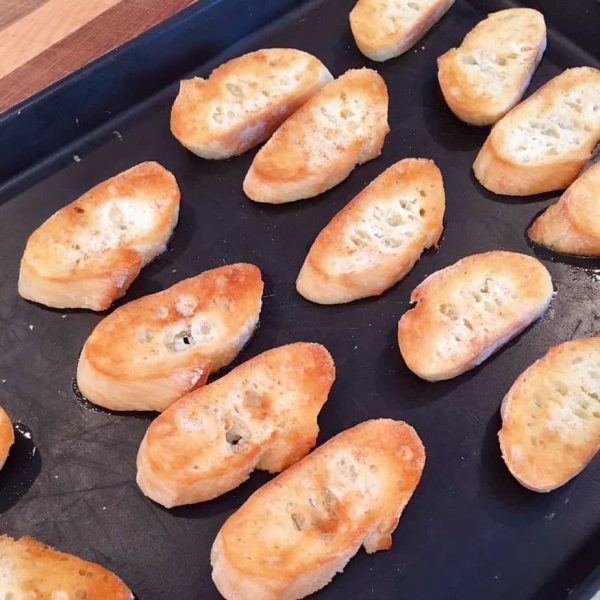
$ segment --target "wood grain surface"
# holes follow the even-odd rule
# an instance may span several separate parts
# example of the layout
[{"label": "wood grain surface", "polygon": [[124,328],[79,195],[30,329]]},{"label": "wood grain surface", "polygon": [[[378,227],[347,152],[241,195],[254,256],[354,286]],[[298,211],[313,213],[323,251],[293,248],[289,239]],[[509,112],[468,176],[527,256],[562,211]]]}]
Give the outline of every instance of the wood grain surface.
[{"label": "wood grain surface", "polygon": [[196,0],[0,0],[0,112],[5,110],[149,28],[190,4]]}]

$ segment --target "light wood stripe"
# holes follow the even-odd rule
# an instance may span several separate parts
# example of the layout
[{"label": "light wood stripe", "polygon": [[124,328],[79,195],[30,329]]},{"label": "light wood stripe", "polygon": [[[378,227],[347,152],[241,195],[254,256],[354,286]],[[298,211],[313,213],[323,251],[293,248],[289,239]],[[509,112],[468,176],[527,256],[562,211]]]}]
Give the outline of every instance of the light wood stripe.
[{"label": "light wood stripe", "polygon": [[75,31],[85,24],[112,7],[119,4],[121,0],[49,0],[22,18],[14,22],[0,32],[0,77],[3,77]]},{"label": "light wood stripe", "polygon": [[[0,78],[0,112],[9,108],[15,104],[63,77],[108,51],[118,46],[194,2],[194,0],[122,0],[116,4],[14,70]],[[16,0],[0,0],[0,15],[6,6]],[[81,4],[96,0],[79,0]]]},{"label": "light wood stripe", "polygon": [[33,10],[44,4],[47,0],[0,0],[0,31],[15,21],[23,17]]}]

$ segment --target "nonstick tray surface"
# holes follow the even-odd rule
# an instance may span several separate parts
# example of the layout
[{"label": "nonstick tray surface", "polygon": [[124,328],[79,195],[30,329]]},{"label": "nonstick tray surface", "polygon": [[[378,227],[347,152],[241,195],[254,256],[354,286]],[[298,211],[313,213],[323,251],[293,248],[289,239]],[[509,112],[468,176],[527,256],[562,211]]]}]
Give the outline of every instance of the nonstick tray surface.
[{"label": "nonstick tray surface", "polygon": [[[167,252],[145,268],[117,306],[215,266],[244,260],[260,266],[266,283],[260,326],[234,366],[270,347],[301,340],[324,343],[337,361],[337,379],[320,417],[319,443],[367,418],[388,417],[405,420],[416,428],[426,447],[427,461],[422,480],[394,533],[392,550],[368,555],[361,550],[340,575],[314,598],[443,599],[559,599],[571,593],[600,560],[600,460],[595,460],[574,480],[551,494],[537,494],[519,486],[502,463],[497,440],[500,401],[517,376],[552,345],[572,338],[600,334],[600,264],[596,261],[555,257],[530,246],[523,233],[534,216],[558,197],[558,193],[521,199],[488,194],[474,179],[470,167],[489,130],[471,127],[456,119],[445,105],[436,80],[436,59],[491,10],[509,6],[509,2],[458,1],[449,12],[409,53],[385,63],[372,63],[357,51],[347,23],[352,0],[313,0],[295,5],[283,16],[194,67],[193,74],[205,76],[224,60],[261,47],[293,46],[316,54],[336,76],[351,68],[366,65],[377,69],[389,86],[391,130],[380,157],[358,168],[342,184],[317,198],[281,206],[256,205],[245,197],[240,186],[256,150],[226,161],[204,161],[187,152],[169,133],[169,110],[177,91],[177,73],[171,84],[143,102],[109,117],[98,129],[36,163],[0,190],[0,402],[18,424],[17,443],[0,477],[0,532],[30,536],[102,564],[119,574],[141,600],[183,600],[220,598],[210,577],[209,550],[224,519],[270,476],[257,472],[241,487],[211,502],[167,511],[144,497],[135,485],[135,456],[152,414],[115,414],[91,409],[77,400],[72,386],[78,355],[87,336],[104,315],[83,311],[53,310],[24,301],[16,294],[19,261],[28,235],[52,213],[100,181],[144,160],[157,160],[174,173],[183,192],[180,220]],[[496,248],[539,256],[551,272],[557,293],[546,315],[478,368],[452,380],[435,384],[421,381],[404,366],[396,344],[397,320],[408,309],[410,292],[427,275],[469,254]],[[443,172],[447,205],[444,234],[438,251],[426,253],[407,277],[383,296],[340,306],[315,306],[296,294],[294,280],[315,235],[344,204],[387,167],[403,157],[432,157]],[[580,3],[545,2],[550,43],[527,94],[567,67],[598,64],[598,57],[585,52],[562,28],[561,6],[571,14]],[[84,106],[64,104],[62,118],[75,121]],[[90,102],[98,103],[98,94],[114,94],[114,90],[90,87]],[[580,15],[584,30],[600,10]],[[192,7],[185,18],[204,18],[201,9]],[[169,25],[176,46],[178,20]],[[86,86],[86,70],[77,85]],[[149,50],[145,60],[159,59]]]}]

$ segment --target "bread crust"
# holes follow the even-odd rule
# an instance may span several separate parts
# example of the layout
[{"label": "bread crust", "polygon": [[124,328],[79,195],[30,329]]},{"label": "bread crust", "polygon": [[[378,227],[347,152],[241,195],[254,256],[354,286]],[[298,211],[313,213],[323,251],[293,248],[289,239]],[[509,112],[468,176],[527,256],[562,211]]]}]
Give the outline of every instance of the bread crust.
[{"label": "bread crust", "polygon": [[0,535],[0,594],[2,598],[49,600],[61,598],[77,598],[121,600],[133,600],[133,594],[120,578],[100,565],[54,549],[25,535],[17,540],[7,535]]},{"label": "bread crust", "polygon": [[258,490],[226,521],[216,537],[211,553],[212,577],[220,593],[228,600],[297,600],[325,586],[346,564],[362,544],[369,553],[391,548],[391,536],[405,507],[419,482],[425,462],[425,450],[415,430],[406,423],[389,419],[377,419],[364,422],[337,435]]},{"label": "bread crust", "polygon": [[526,488],[539,492],[549,492],[561,486],[581,472],[596,454],[600,445],[600,337],[591,337],[566,342],[550,348],[546,354],[531,365],[519,376],[503,400],[501,408],[502,427],[498,434],[502,456],[512,475]]},{"label": "bread crust", "polygon": [[387,119],[388,109],[388,94],[384,80],[375,71],[363,68],[350,70],[324,87],[281,125],[266,144],[257,153],[243,183],[243,189],[247,196],[256,202],[275,203],[289,202],[316,196],[338,184],[346,178],[357,164],[363,164],[379,155],[389,128]]},{"label": "bread crust", "polygon": [[168,508],[212,499],[240,485],[257,468],[276,474],[306,455],[315,444],[318,431],[317,418],[335,378],[335,367],[331,356],[325,347],[311,343],[295,343],[269,350],[247,361],[213,383],[180,399],[150,424],[139,449],[137,460],[137,483],[145,495]]},{"label": "bread crust", "polygon": [[380,294],[395,284],[410,271],[425,249],[437,244],[442,234],[445,197],[441,172],[432,160],[411,158],[399,161],[384,171],[341,210],[319,234],[311,247],[298,276],[296,286],[299,293],[309,300],[323,304],[342,303]]},{"label": "bread crust", "polygon": [[532,76],[540,62],[546,47],[546,28],[543,16],[539,11],[527,8],[513,8],[492,13],[484,20],[478,23],[465,37],[459,48],[452,48],[438,58],[438,81],[447,104],[456,116],[467,123],[480,126],[493,124],[503,116],[520,100],[529,84]]},{"label": "bread crust", "polygon": [[3,467],[8,456],[10,449],[14,442],[14,432],[12,423],[8,415],[1,405],[0,407],[0,470]]},{"label": "bread crust", "polygon": [[583,172],[563,194],[556,203],[549,206],[533,223],[528,232],[529,238],[536,243],[544,245],[557,252],[588,256],[600,256],[600,177],[600,162]]},{"label": "bread crust", "polygon": [[409,369],[423,379],[433,381],[449,379],[461,374],[478,365],[539,317],[546,309],[552,297],[553,289],[550,274],[540,261],[532,257],[513,252],[491,251],[466,257],[454,264],[432,274],[413,290],[410,301],[417,305],[405,313],[398,322],[398,341],[400,352]]},{"label": "bread crust", "polygon": [[[591,156],[595,146],[600,139],[600,84],[600,70],[590,67],[579,67],[566,70],[548,82],[528,98],[515,107],[496,123],[480,151],[473,165],[474,174],[483,186],[494,193],[518,196],[531,195],[566,188],[574,181]],[[536,160],[527,154],[537,156],[541,151],[544,155]],[[563,148],[556,147],[564,139]]]},{"label": "bread crust", "polygon": [[98,311],[107,309],[115,300],[123,295],[144,266],[164,250],[178,219],[180,194],[174,175],[155,162],[146,162],[135,166],[95,186],[76,200],[55,213],[29,236],[21,262],[18,287],[20,296],[54,308],[85,308]]},{"label": "bread crust", "polygon": [[[350,26],[356,43],[360,51],[371,60],[382,62],[401,55],[409,49],[425,35],[444,15],[454,5],[454,0],[421,0],[417,2],[405,0],[396,3],[406,5],[403,9],[393,15],[384,12],[393,10],[390,6],[384,7],[382,0],[359,0],[350,13]],[[419,8],[414,17],[409,8],[412,4]]]},{"label": "bread crust", "polygon": [[326,68],[314,55],[292,48],[272,48],[255,51],[233,59],[216,68],[206,80],[199,77],[183,81],[171,112],[171,131],[176,138],[193,153],[205,159],[223,159],[243,153],[268,138],[286,118],[292,114],[320,89],[334,78]]},{"label": "bread crust", "polygon": [[254,265],[239,263],[209,270],[182,281],[163,291],[146,296],[121,306],[98,324],[85,343],[78,363],[77,384],[82,394],[91,402],[112,410],[163,410],[182,396],[205,383],[209,374],[229,364],[249,339],[256,327],[261,309],[263,286],[260,270]]}]

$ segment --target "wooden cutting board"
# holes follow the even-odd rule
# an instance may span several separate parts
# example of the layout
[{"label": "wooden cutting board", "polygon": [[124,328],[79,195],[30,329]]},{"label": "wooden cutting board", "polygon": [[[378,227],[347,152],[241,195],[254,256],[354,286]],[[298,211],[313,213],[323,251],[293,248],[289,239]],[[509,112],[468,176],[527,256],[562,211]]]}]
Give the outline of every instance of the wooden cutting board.
[{"label": "wooden cutting board", "polygon": [[140,33],[190,4],[196,0],[0,0],[0,112],[10,107]]}]

